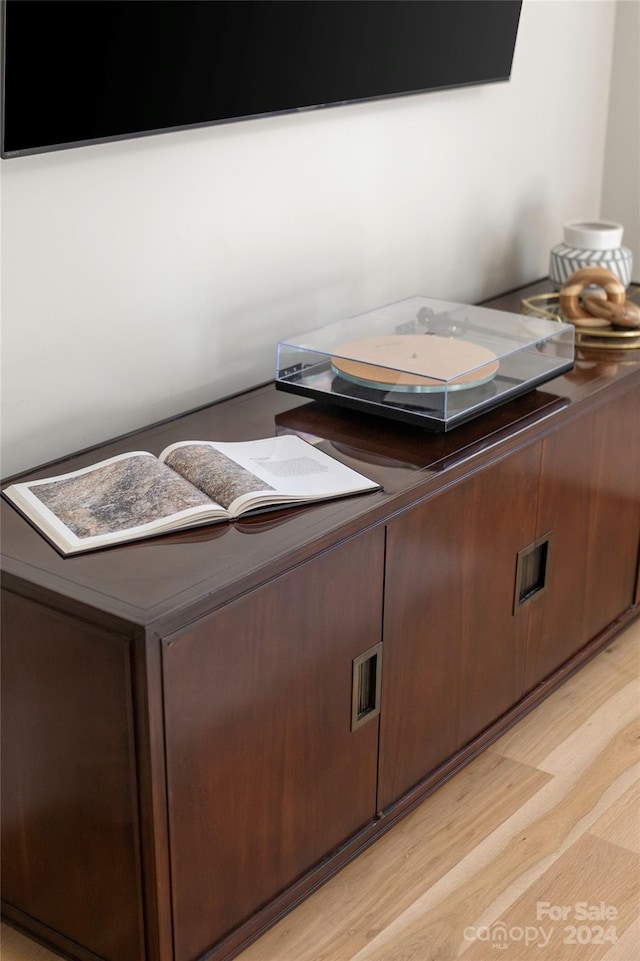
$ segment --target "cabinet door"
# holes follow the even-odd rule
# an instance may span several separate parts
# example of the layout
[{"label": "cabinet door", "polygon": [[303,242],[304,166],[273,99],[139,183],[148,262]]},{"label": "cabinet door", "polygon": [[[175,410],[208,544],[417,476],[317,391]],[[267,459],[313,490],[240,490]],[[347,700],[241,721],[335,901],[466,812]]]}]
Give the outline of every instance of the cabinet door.
[{"label": "cabinet door", "polygon": [[369,532],[323,554],[217,611],[186,632],[166,639],[163,656],[170,842],[176,960],[183,961],[199,955],[375,817],[378,727],[378,716],[351,731],[352,661],[381,641],[384,530]]},{"label": "cabinet door", "polygon": [[519,700],[522,691],[528,612],[524,610],[514,617],[514,590],[517,553],[534,539],[540,444],[519,452],[464,481],[393,521],[388,527],[384,625],[385,662],[382,703],[379,804],[383,810]]},{"label": "cabinet door", "polygon": [[640,394],[636,389],[567,424],[544,440],[537,531],[551,531],[546,590],[531,607],[531,639],[527,657],[526,688],[531,689],[610,624],[634,603],[640,529]]}]

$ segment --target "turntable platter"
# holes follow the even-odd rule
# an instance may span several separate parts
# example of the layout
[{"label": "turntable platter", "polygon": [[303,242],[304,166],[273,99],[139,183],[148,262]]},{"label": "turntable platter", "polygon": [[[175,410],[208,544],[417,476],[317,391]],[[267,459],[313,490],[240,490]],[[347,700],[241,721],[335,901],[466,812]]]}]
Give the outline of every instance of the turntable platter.
[{"label": "turntable platter", "polygon": [[409,392],[429,392],[446,390],[460,390],[475,387],[492,379],[499,369],[499,361],[493,352],[476,344],[462,340],[429,335],[388,335],[360,339],[342,344],[336,349],[331,359],[333,370],[345,379],[357,384],[380,389]]}]

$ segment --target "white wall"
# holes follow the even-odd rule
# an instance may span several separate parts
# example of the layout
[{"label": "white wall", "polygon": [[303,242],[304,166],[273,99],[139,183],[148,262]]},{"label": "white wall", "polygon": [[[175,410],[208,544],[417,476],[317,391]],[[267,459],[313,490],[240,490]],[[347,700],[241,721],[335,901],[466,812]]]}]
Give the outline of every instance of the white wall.
[{"label": "white wall", "polygon": [[8,474],[272,378],[278,339],[414,293],[471,302],[547,274],[549,253],[567,219],[599,216],[615,6],[605,0],[524,0],[511,82],[254,121],[2,161],[2,231],[3,475]]},{"label": "white wall", "polygon": [[608,115],[601,212],[602,218],[616,221],[624,225],[623,244],[631,250],[633,258],[632,280],[640,284],[640,2],[636,0],[620,0],[617,5]]}]

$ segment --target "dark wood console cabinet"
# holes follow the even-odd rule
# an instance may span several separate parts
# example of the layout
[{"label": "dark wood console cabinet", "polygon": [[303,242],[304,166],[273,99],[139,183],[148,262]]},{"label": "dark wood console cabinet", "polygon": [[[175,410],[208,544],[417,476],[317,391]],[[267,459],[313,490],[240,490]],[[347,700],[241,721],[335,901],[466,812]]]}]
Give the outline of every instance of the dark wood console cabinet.
[{"label": "dark wood console cabinet", "polygon": [[[551,691],[640,613],[640,356],[580,351],[573,371],[444,435],[277,393],[271,384],[35,471],[33,477],[83,466],[126,449],[160,450],[175,439],[248,439],[291,430],[317,439],[325,450],[383,484],[382,491],[63,559],[6,503],[2,502],[2,893],[4,918],[68,957],[82,961],[220,961],[232,957]],[[495,300],[494,306],[517,310],[520,292]]]}]

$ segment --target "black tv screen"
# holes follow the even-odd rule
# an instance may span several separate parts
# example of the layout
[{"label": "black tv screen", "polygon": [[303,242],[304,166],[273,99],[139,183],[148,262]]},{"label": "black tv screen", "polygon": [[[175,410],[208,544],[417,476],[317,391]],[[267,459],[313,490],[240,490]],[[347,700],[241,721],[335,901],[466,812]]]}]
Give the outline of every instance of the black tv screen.
[{"label": "black tv screen", "polygon": [[505,80],[510,76],[522,0],[272,0],[3,0],[2,154],[3,158],[293,111]]}]

